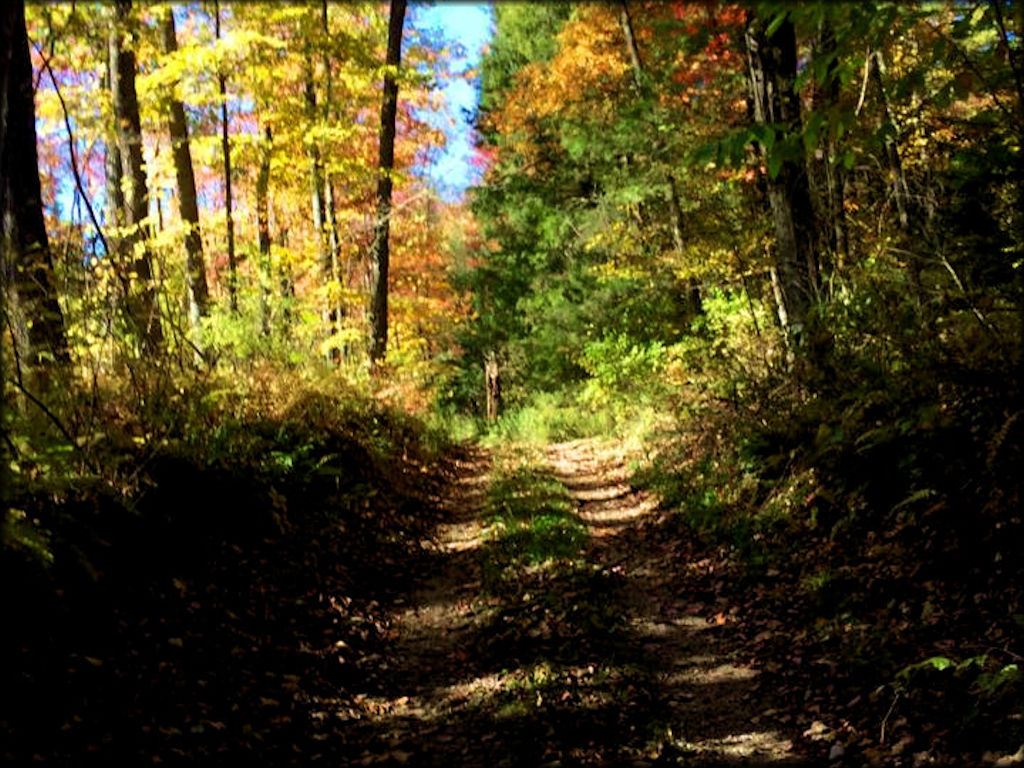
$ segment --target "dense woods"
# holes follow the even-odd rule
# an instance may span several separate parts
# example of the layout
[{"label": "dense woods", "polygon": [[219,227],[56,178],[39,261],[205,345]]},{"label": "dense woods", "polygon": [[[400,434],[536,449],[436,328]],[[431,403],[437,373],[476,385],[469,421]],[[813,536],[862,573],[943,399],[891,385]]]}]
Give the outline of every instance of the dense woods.
[{"label": "dense woods", "polygon": [[[459,43],[423,26],[419,3],[15,3],[3,5],[0,109],[3,428],[2,616],[1,752],[8,761],[235,760],[301,765],[318,756],[347,764],[667,765],[720,764],[1011,765],[1024,755],[1021,473],[1024,265],[1024,4],[1014,1],[907,3],[494,3],[492,38],[478,65],[456,71]],[[478,89],[474,162],[481,180],[460,197],[438,192],[427,172],[444,145],[443,84],[459,78]],[[757,682],[710,700],[711,672],[682,688],[663,672],[700,649]],[[401,618],[420,590],[469,606],[469,620],[442,630],[446,607]],[[641,639],[638,606],[653,604],[662,626],[700,626],[705,634]],[[476,514],[475,549],[436,544]],[[620,531],[594,503],[637,502]],[[477,504],[458,482],[475,471],[489,489]],[[741,732],[783,739],[741,754]],[[480,632],[441,660],[442,636]]]}]

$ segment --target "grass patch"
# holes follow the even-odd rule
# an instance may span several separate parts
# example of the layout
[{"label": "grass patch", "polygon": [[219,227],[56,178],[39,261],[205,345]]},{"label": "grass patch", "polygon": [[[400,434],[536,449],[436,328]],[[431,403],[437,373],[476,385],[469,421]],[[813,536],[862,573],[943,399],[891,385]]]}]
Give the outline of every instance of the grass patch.
[{"label": "grass patch", "polygon": [[576,398],[567,393],[538,392],[532,395],[527,402],[516,408],[505,412],[489,429],[483,440],[485,445],[493,446],[510,442],[536,445],[612,433],[614,424],[607,410],[594,410],[581,406]]},{"label": "grass patch", "polygon": [[521,465],[498,473],[490,488],[485,512],[488,522],[488,544],[485,548],[484,573],[485,583],[493,587],[521,567],[540,566],[557,561],[570,561],[578,557],[587,540],[587,530],[575,513],[575,505],[565,488],[550,471],[537,466]]},{"label": "grass patch", "polygon": [[586,560],[589,532],[576,513],[576,504],[562,483],[525,450],[507,453],[495,473],[486,503],[487,539],[481,551],[483,592],[488,596],[480,607],[489,614],[486,644],[495,657],[530,665],[546,663],[576,663],[599,648],[610,653],[622,624],[622,611],[618,601],[619,577]]}]

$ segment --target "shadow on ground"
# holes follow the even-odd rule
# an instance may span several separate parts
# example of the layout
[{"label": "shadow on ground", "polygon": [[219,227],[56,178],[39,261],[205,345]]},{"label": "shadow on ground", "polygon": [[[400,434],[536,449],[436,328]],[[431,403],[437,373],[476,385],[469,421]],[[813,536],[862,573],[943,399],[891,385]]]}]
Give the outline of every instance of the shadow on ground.
[{"label": "shadow on ground", "polygon": [[349,764],[544,766],[593,765],[651,766],[656,765],[799,765],[787,737],[757,726],[750,717],[767,706],[756,699],[754,670],[734,663],[718,624],[693,611],[673,552],[657,544],[664,537],[622,534],[658,524],[655,500],[628,487],[625,458],[612,446],[580,441],[549,447],[544,460],[575,501],[575,513],[590,533],[582,558],[557,560],[517,570],[513,579],[490,583],[480,566],[493,556],[494,540],[487,537],[481,517],[487,500],[489,465],[484,454],[469,457],[460,468],[461,478],[448,497],[449,519],[442,528],[421,588],[396,606],[395,639],[384,663],[387,669],[356,710],[332,715],[345,725],[337,730],[350,747]]}]

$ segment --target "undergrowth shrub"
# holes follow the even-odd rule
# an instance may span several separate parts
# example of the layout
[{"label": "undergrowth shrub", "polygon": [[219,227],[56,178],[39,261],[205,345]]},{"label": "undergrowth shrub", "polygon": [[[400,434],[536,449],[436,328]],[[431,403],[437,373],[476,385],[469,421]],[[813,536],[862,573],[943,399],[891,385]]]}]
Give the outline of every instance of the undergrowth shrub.
[{"label": "undergrowth shrub", "polygon": [[[10,450],[9,487],[5,489],[4,560],[13,567],[45,572],[64,557],[75,559],[88,574],[103,570],[90,560],[122,545],[104,544],[94,553],[91,542],[120,539],[113,529],[169,525],[197,541],[216,535],[248,536],[248,532],[287,527],[291,518],[316,509],[330,517],[343,516],[372,498],[396,494],[420,499],[443,468],[436,462],[449,444],[440,430],[428,428],[420,420],[362,395],[345,380],[263,365],[188,377],[138,368],[133,376],[95,380],[91,392],[52,401],[48,414],[29,407],[4,411]],[[287,504],[288,493],[302,495],[315,488],[322,495],[308,502]],[[389,513],[385,510],[373,525],[384,535]],[[413,524],[411,507],[405,508],[402,530]],[[107,537],[92,532],[112,527]],[[93,509],[83,517],[82,506]]]},{"label": "undergrowth shrub", "polygon": [[[686,536],[696,535],[723,552],[739,600],[757,594],[755,610],[774,617],[784,611],[815,636],[814,651],[838,664],[828,687],[793,671],[785,672],[825,697],[871,698],[873,728],[897,694],[900,737],[942,738],[965,750],[1019,747],[1019,695],[1020,616],[1024,613],[1021,561],[1007,556],[1024,546],[1021,518],[1021,400],[1012,327],[990,332],[967,310],[928,305],[916,310],[884,285],[872,297],[841,290],[822,320],[830,332],[815,342],[816,361],[795,354],[788,362],[778,333],[762,324],[759,335],[734,318],[731,331],[713,302],[706,322],[717,329],[710,339],[695,334],[670,348],[668,371],[677,392],[669,397],[678,425],[657,435],[651,463],[637,474],[635,482],[656,489]],[[970,648],[991,649],[990,658],[974,665],[955,660],[941,670],[921,660],[929,648],[964,649],[960,659],[972,659]],[[910,725],[899,716],[905,709],[926,715]],[[943,722],[943,730],[921,736],[920,727]],[[1006,739],[980,741],[997,730],[1009,734]],[[884,334],[864,332],[864,328],[887,328]]]}]

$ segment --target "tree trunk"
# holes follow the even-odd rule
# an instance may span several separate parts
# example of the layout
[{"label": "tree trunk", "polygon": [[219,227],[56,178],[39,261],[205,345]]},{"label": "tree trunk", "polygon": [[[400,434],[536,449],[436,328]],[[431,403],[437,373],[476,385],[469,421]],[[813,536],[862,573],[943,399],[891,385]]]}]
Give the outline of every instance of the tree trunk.
[{"label": "tree trunk", "polygon": [[[9,310],[19,310],[24,345],[16,349],[19,359],[36,369],[50,362],[67,363],[69,356],[62,312],[55,291],[52,259],[43,215],[37,156],[32,68],[22,0],[13,0],[4,4],[0,14],[2,45],[0,49],[0,197],[0,214],[3,218],[3,235],[0,241],[0,296],[9,301]],[[38,381],[43,384],[47,377],[39,376]]]},{"label": "tree trunk", "polygon": [[642,81],[642,65],[638,47],[636,42],[631,19],[628,8],[627,0],[621,0],[620,7],[620,24],[622,28],[626,44],[627,52],[630,58],[635,88],[640,89]]},{"label": "tree trunk", "polygon": [[397,110],[397,70],[400,63],[402,32],[407,0],[391,0],[389,20],[389,29],[381,113],[381,123],[379,157],[379,177],[376,197],[377,211],[371,255],[371,304],[370,313],[371,331],[370,360],[373,365],[383,360],[386,354],[388,323],[389,226],[391,213],[392,177]]},{"label": "tree trunk", "polygon": [[[666,180],[674,244],[681,259],[684,252],[683,224],[684,220],[674,177],[670,174],[666,174]],[[690,312],[695,316],[704,315],[704,310],[700,286],[696,279],[690,277],[687,281],[687,298]]]},{"label": "tree trunk", "polygon": [[[106,222],[106,241],[108,250],[107,257],[113,259],[118,268],[115,273],[122,291],[122,300],[127,308],[131,291],[130,280],[121,267],[128,262],[123,235],[126,218],[126,204],[122,182],[124,175],[123,162],[118,144],[116,118],[106,126],[104,164],[105,162]],[[104,85],[109,94],[113,94],[113,78],[111,70],[111,56],[107,56]]]},{"label": "tree trunk", "polygon": [[[813,214],[805,164],[789,157],[776,164],[762,143],[761,150],[768,168],[778,167],[774,176],[770,174],[766,184],[775,232],[775,262],[783,308],[788,321],[788,337],[794,349],[806,351],[806,343],[817,297],[817,262],[814,247]],[[799,98],[794,89],[797,62],[795,32],[792,23],[787,17],[769,38],[763,23],[748,12],[746,40],[747,45],[750,83],[756,123],[769,127],[778,134],[798,134],[800,130]],[[784,143],[776,138],[775,146]]]},{"label": "tree trunk", "polygon": [[[345,309],[340,290],[342,286],[341,243],[336,212],[336,200],[333,180],[329,171],[325,167],[324,176],[324,186],[325,208],[328,231],[328,244],[331,261],[332,286],[337,292],[332,307],[332,328],[338,330],[345,313]],[[325,44],[323,56],[325,91],[323,110],[323,116],[326,124],[330,125],[332,121],[333,96],[332,89],[331,60],[328,48]],[[330,39],[330,33],[327,0],[322,1],[322,31],[325,41]]]},{"label": "tree trunk", "polygon": [[[225,216],[229,277],[228,281],[229,305],[232,312],[238,312],[237,293],[238,288],[233,216],[233,200],[231,154],[230,150],[226,84],[226,76],[221,68],[218,74],[218,82],[221,105],[221,146],[223,161],[223,178],[225,197]],[[218,0],[214,0],[215,39],[220,40],[221,35],[219,5]]]},{"label": "tree trunk", "polygon": [[769,266],[769,274],[776,307],[776,315],[779,326],[784,333],[788,335],[790,326],[780,280],[775,266]]},{"label": "tree trunk", "polygon": [[124,252],[132,261],[131,269],[139,285],[130,292],[128,299],[129,313],[141,338],[143,350],[150,355],[162,346],[163,338],[145,223],[148,215],[149,197],[142,147],[142,137],[135,83],[136,73],[136,59],[134,51],[126,44],[126,39],[132,39],[134,26],[130,0],[117,0],[115,20],[111,33],[109,50],[114,117],[118,144],[127,183],[127,189],[124,224],[127,229],[123,243]]},{"label": "tree trunk", "polygon": [[[124,266],[129,262],[124,231],[127,218],[127,205],[122,184],[124,177],[124,165],[118,142],[115,118],[106,128],[105,165],[106,216],[107,220],[106,240],[108,251],[107,255],[117,267],[114,272],[122,293],[120,299],[123,304],[123,311],[130,316],[131,281]],[[113,93],[113,79],[110,68],[110,56],[107,60],[105,84],[109,93]],[[119,300],[117,296],[111,296],[112,301],[116,304]]]},{"label": "tree trunk", "polygon": [[[287,254],[283,254],[284,258],[280,259],[279,270],[279,283],[283,301],[282,324],[286,335],[290,329],[292,317],[291,305],[295,298],[295,287],[291,264],[287,257]],[[279,227],[278,242],[282,251],[287,251],[289,244],[289,234],[287,228]]]},{"label": "tree trunk", "polygon": [[501,409],[501,386],[500,371],[496,354],[492,352],[488,352],[485,358],[484,367],[486,390],[486,419],[490,422],[496,421]]},{"label": "tree trunk", "polygon": [[[107,126],[105,154],[105,174],[106,208],[107,226],[119,229],[124,226],[125,212],[126,205],[121,184],[123,177],[123,163],[117,141],[116,126],[112,123]],[[113,93],[113,80],[110,66],[112,61],[108,55],[107,60],[104,84],[109,93]],[[107,239],[113,249],[120,255],[120,248],[119,237],[108,232]]]},{"label": "tree trunk", "polygon": [[264,138],[260,150],[260,164],[255,187],[257,225],[258,231],[261,333],[268,337],[271,332],[270,305],[270,287],[272,278],[271,241],[269,218],[269,188],[270,166],[273,136],[271,128],[268,124],[264,129]]},{"label": "tree trunk", "polygon": [[[201,317],[207,315],[209,310],[209,295],[200,229],[196,189],[186,117],[182,102],[174,95],[173,91],[167,96],[168,125],[177,180],[180,217],[185,228],[186,266],[185,274],[189,306],[189,316],[193,329],[198,329]],[[173,54],[177,49],[173,10],[169,6],[164,12],[162,22],[163,45],[165,54]]]},{"label": "tree trunk", "polygon": [[343,269],[341,263],[341,243],[338,226],[334,185],[329,174],[325,174],[324,186],[328,241],[332,287],[336,293],[331,304],[331,325],[336,331],[340,326],[341,320],[345,314],[345,309],[341,294]]},{"label": "tree trunk", "polygon": [[[844,202],[845,198],[845,172],[838,160],[835,137],[830,133],[808,159],[808,171],[817,227],[818,252],[822,254],[822,272],[833,276],[848,259],[848,241]],[[814,88],[813,107],[818,113],[826,113],[838,105],[840,93],[835,31],[827,18],[821,21],[814,56],[820,58],[831,57],[825,76],[824,83]]]},{"label": "tree trunk", "polygon": [[[310,198],[317,254],[322,284],[327,292],[321,312],[324,331],[328,337],[335,333],[334,318],[330,296],[333,278],[332,255],[327,242],[326,209],[323,168],[318,145],[315,141],[309,141],[307,151],[310,169]],[[318,114],[313,67],[312,63],[307,60],[305,70],[304,92],[306,115],[310,130],[317,125]],[[336,356],[338,351],[332,348],[327,351],[327,358],[333,360]]]}]

